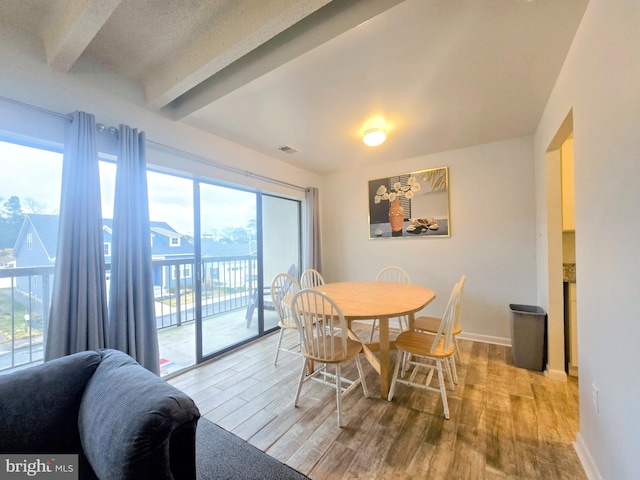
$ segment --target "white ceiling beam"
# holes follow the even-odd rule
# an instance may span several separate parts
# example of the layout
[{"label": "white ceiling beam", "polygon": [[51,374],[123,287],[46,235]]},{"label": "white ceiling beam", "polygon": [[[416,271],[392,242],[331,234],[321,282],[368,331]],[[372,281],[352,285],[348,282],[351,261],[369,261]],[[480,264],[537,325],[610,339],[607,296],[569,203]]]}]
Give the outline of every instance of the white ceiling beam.
[{"label": "white ceiling beam", "polygon": [[43,32],[43,39],[46,51],[48,65],[62,72],[68,72],[72,67],[98,32],[110,17],[122,0],[59,1],[47,20],[47,24]]},{"label": "white ceiling beam", "polygon": [[225,14],[220,16],[211,26],[209,35],[191,46],[188,51],[183,51],[150,74],[144,79],[147,101],[153,106],[161,108],[232,63],[333,0],[280,0],[265,2],[248,2],[235,0]]},{"label": "white ceiling beam", "polygon": [[174,120],[180,120],[208,105],[231,92],[345,32],[369,20],[379,14],[403,2],[405,0],[339,0],[332,3],[305,18],[277,36],[248,53],[215,75],[210,76],[166,106]]}]

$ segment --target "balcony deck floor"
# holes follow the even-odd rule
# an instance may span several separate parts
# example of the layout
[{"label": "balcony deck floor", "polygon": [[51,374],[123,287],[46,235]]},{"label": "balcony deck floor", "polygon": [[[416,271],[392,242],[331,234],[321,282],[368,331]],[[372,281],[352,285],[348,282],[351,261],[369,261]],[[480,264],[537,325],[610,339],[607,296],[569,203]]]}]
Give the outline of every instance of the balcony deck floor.
[{"label": "balcony deck floor", "polygon": [[[203,356],[223,350],[235,344],[241,343],[258,336],[258,311],[254,313],[252,321],[248,328],[245,317],[246,307],[221,314],[217,314],[203,319]],[[162,329],[158,330],[158,339],[162,372],[163,376],[172,374],[184,368],[194,365],[196,360],[196,339],[195,322],[191,321],[180,326]],[[278,318],[276,312],[267,310],[264,313],[265,329],[269,330],[277,326]]]}]

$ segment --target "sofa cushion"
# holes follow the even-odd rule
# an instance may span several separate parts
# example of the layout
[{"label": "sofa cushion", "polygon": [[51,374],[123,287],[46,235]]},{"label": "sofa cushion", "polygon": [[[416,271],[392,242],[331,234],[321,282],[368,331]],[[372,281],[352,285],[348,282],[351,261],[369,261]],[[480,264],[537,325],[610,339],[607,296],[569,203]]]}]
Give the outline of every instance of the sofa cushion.
[{"label": "sofa cushion", "polygon": [[75,354],[46,362],[40,365],[2,375],[0,375],[0,413],[0,453],[78,453],[80,448],[78,424],[78,412],[85,387],[101,360],[100,354],[94,351]]},{"label": "sofa cushion", "polygon": [[[142,367],[129,356],[116,350],[105,350],[100,352],[103,358],[88,384],[80,407],[79,426],[83,450],[99,479],[137,480],[144,479],[195,478],[195,430],[199,412],[193,401],[185,394]],[[172,446],[172,435],[181,436],[182,444]]]}]

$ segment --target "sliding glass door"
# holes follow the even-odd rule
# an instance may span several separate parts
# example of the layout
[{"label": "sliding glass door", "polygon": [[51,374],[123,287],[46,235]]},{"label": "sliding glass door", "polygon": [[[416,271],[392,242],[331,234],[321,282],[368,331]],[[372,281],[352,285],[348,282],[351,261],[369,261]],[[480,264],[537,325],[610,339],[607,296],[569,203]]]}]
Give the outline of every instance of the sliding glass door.
[{"label": "sliding glass door", "polygon": [[269,292],[272,279],[280,272],[293,271],[297,277],[300,273],[301,235],[300,201],[287,199],[154,172],[148,172],[151,221],[151,241],[154,254],[154,286],[162,374],[167,375],[226,351],[277,328],[278,318]]},{"label": "sliding glass door", "polygon": [[[274,277],[278,274],[284,272],[292,273],[295,278],[299,280],[301,260],[301,221],[300,202],[293,200],[263,194],[261,198],[262,226],[262,242],[263,250],[262,261],[263,267],[261,279],[265,288],[269,288]],[[270,302],[263,305],[265,331],[277,327],[278,318]]]},{"label": "sliding glass door", "polygon": [[255,265],[257,246],[257,193],[203,183],[198,184],[199,222],[199,270],[200,274],[199,293],[201,312],[201,357],[207,357],[226,350],[260,334],[257,312],[254,319]]},{"label": "sliding glass door", "polygon": [[196,307],[194,264],[194,225],[193,180],[159,172],[148,171],[147,175],[150,219],[150,238],[152,253],[154,296],[160,358],[161,375],[169,375],[196,363]]}]

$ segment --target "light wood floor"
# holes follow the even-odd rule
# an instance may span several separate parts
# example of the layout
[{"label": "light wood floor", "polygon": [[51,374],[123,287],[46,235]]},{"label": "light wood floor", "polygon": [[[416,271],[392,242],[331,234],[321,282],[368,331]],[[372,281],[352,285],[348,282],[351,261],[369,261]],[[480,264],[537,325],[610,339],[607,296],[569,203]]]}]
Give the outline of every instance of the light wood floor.
[{"label": "light wood floor", "polygon": [[[343,399],[343,429],[337,426],[334,390],[312,382],[304,384],[298,409],[292,406],[302,357],[281,353],[277,367],[272,364],[277,335],[271,335],[212,362],[171,378],[169,382],[192,396],[204,416],[276,458],[314,479],[504,479],[587,479],[572,445],[578,429],[578,386],[575,377],[566,382],[549,380],[542,374],[514,367],[509,347],[460,340],[463,366],[458,365],[459,383],[448,395],[451,419],[445,421],[438,394],[398,385],[393,402],[388,402],[376,396],[365,398],[359,389]],[[379,393],[379,379],[370,365],[362,359],[370,394]],[[362,339],[368,335],[368,327],[363,325],[358,333]],[[293,343],[295,332],[287,332],[284,338]],[[346,371],[355,372],[355,365]]]}]

